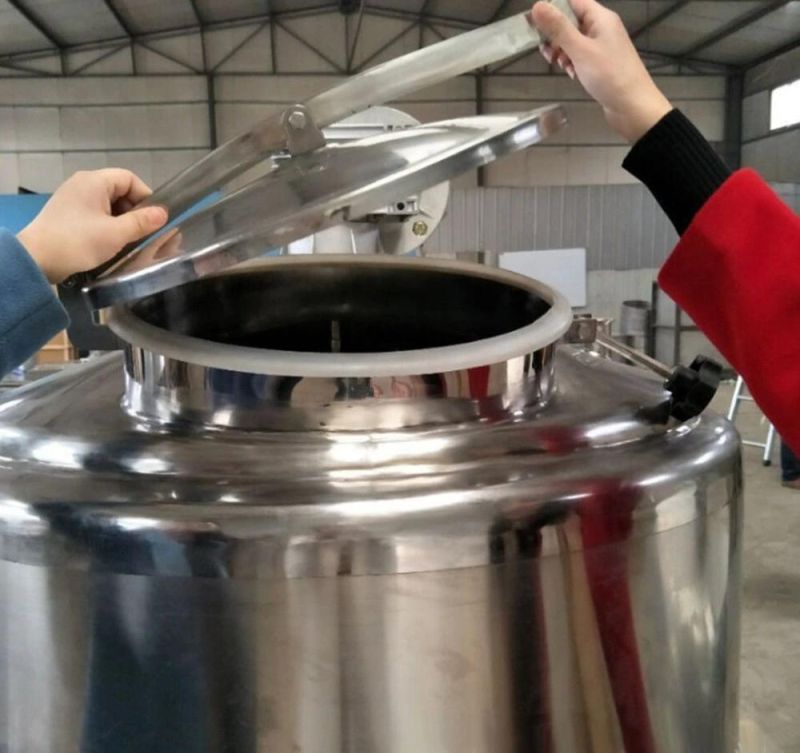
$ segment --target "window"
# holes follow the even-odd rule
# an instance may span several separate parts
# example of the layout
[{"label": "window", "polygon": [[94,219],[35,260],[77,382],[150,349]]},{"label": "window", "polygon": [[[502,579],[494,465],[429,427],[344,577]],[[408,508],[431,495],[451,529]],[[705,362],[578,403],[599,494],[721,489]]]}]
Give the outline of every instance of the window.
[{"label": "window", "polygon": [[771,91],[770,130],[775,130],[791,126],[800,123],[800,78],[792,82],[776,88]]}]

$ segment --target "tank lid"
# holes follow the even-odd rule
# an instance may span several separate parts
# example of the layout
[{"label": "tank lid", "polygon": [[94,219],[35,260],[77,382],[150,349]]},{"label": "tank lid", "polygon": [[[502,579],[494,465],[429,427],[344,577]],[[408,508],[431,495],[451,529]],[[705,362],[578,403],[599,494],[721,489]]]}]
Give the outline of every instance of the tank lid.
[{"label": "tank lid", "polygon": [[[97,309],[128,302],[202,278],[280,249],[284,245],[345,221],[362,218],[388,204],[534,144],[561,128],[566,121],[562,108],[554,105],[523,113],[469,117],[428,124],[347,143],[327,145],[279,162],[270,172],[138,248],[84,290],[92,306]],[[305,118],[300,108],[294,114]]]},{"label": "tank lid", "polygon": [[[156,205],[166,208],[170,217],[177,218],[213,192],[230,185],[232,180],[260,163],[282,156],[300,157],[325,145],[325,136],[321,130],[374,106],[401,100],[414,92],[446,81],[452,78],[537,48],[542,43],[542,36],[532,23],[530,13],[519,13],[511,17],[453,37],[362,71],[300,104],[294,104],[259,121],[248,130],[218,147],[162,185],[139,206]],[[140,246],[148,244],[149,238],[143,243],[126,246],[115,258],[90,271],[70,278],[66,284],[82,286],[99,278],[133,253],[141,257]],[[557,6],[573,23],[578,24],[568,0],[546,0]]]}]

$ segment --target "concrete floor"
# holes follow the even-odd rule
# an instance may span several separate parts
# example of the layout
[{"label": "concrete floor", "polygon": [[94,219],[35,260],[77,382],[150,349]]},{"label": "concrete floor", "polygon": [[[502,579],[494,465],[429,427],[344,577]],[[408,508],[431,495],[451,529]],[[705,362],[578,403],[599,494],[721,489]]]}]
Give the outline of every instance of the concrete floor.
[{"label": "concrete floor", "polygon": [[[766,741],[765,751],[776,753],[798,753],[800,749],[800,492],[786,489],[780,485],[779,448],[776,443],[772,467],[763,467],[759,448],[745,448],[745,499],[741,692],[741,713],[743,718],[754,721],[761,729]],[[744,438],[761,441],[765,438],[767,427],[760,412],[752,403],[744,403],[736,423]],[[719,412],[727,413],[733,387],[726,385],[719,393],[713,407]]]}]

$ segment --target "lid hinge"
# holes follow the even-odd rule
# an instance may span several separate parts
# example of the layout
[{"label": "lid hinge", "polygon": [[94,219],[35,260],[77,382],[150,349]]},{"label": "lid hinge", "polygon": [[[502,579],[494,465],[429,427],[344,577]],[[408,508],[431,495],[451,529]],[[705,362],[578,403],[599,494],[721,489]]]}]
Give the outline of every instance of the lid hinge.
[{"label": "lid hinge", "polygon": [[316,124],[308,108],[303,105],[297,104],[286,109],[282,114],[281,121],[285,134],[288,151],[294,156],[311,152],[326,145],[325,137]]}]

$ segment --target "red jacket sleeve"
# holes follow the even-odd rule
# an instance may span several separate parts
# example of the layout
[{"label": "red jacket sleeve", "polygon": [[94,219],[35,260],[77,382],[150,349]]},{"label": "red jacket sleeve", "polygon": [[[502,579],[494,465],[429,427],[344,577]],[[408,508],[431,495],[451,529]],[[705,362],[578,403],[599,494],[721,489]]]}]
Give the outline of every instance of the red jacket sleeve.
[{"label": "red jacket sleeve", "polygon": [[731,176],[698,213],[661,271],[659,278],[660,285],[692,318],[744,379],[753,397],[780,434],[796,453],[800,453],[800,219],[781,201],[755,172],[744,169]]}]

